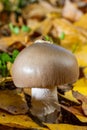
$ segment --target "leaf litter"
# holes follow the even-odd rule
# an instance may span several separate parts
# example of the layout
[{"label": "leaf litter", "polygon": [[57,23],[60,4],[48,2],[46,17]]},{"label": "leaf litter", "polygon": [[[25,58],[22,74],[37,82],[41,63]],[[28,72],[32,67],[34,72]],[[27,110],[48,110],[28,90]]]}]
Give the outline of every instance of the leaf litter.
[{"label": "leaf litter", "polygon": [[[31,94],[31,90],[22,90],[24,91],[17,89],[13,84],[11,79],[11,81],[6,77],[5,77],[4,81],[1,74],[0,77],[0,116],[0,124],[5,125],[10,127],[23,128],[33,129],[40,130],[48,130],[46,129],[54,130],[58,129],[62,130],[69,129],[73,130],[77,129],[86,130],[86,127],[76,126],[71,125],[73,124],[78,125],[74,123],[77,119],[80,121],[80,125],[84,125],[85,122],[87,127],[87,100],[86,102],[87,97],[87,93],[86,89],[87,85],[86,80],[87,53],[87,49],[86,45],[87,41],[87,25],[86,18],[87,14],[83,12],[86,12],[86,1],[84,0],[82,7],[80,1],[78,2],[75,0],[71,3],[70,3],[72,7],[72,14],[75,8],[77,12],[81,11],[82,16],[78,17],[78,21],[77,22],[76,17],[71,18],[66,16],[68,14],[62,14],[63,9],[65,8],[64,3],[64,1],[59,2],[56,4],[55,0],[54,1],[48,0],[50,1],[40,1],[37,3],[33,3],[26,6],[21,10],[21,9],[18,5],[18,3],[13,4],[12,2],[11,5],[11,10],[15,10],[9,13],[9,15],[8,16],[8,11],[3,12],[4,8],[3,4],[1,2],[0,5],[0,18],[1,16],[0,25],[0,52],[2,53],[4,52],[9,54],[12,55],[13,50],[18,49],[19,51],[33,43],[33,41],[37,39],[41,39],[45,38],[45,40],[49,40],[51,39],[54,43],[64,47],[68,49],[74,53],[78,61],[79,67],[79,68],[83,67],[84,69],[82,70],[83,74],[83,77],[80,77],[76,83],[71,85],[73,86],[72,90],[63,91],[59,91],[59,100],[61,108],[61,123],[69,123],[67,124],[50,124],[44,123],[48,127],[41,126],[33,120],[31,119],[30,115],[26,114],[29,112],[29,108],[28,104],[30,104],[30,100],[29,97]],[[69,122],[68,117],[67,119],[63,119],[63,114],[62,114],[65,109],[69,114],[72,113],[72,117],[76,116],[75,117],[73,123],[72,120]],[[13,12],[16,11],[16,13],[22,12],[20,13],[22,14],[15,17],[17,15]],[[9,75],[11,78],[11,69],[8,70],[10,71]],[[28,94],[27,99],[25,98],[27,93]],[[19,8],[13,8],[15,7],[15,5]],[[10,8],[6,8],[7,11]],[[9,17],[10,21],[9,23],[8,19]],[[71,118],[70,114],[65,116],[70,116]],[[34,118],[37,120],[36,116]],[[5,80],[7,78],[9,80]],[[84,11],[83,9],[84,6]]]}]

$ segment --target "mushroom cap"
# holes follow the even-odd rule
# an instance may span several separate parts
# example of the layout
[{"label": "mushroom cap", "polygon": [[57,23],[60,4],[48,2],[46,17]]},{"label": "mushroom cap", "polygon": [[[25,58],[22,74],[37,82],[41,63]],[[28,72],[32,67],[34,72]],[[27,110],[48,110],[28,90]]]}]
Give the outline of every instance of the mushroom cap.
[{"label": "mushroom cap", "polygon": [[17,87],[21,87],[21,88],[25,87],[36,88],[52,88],[50,87],[61,85],[75,82],[78,78],[79,74],[79,70],[76,58],[75,57],[71,52],[61,47],[50,43],[46,41],[41,42],[39,41],[38,41],[34,44],[30,45],[30,46],[23,49],[19,54],[15,60],[15,61],[12,68],[12,76],[14,83]]}]

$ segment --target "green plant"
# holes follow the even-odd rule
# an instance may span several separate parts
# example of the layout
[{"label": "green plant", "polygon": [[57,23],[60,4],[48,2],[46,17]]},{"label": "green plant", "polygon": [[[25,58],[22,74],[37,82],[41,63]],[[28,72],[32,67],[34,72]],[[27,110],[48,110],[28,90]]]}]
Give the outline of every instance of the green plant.
[{"label": "green plant", "polygon": [[12,53],[12,55],[10,55],[7,53],[6,52],[0,53],[0,75],[3,77],[5,77],[9,75],[9,72],[7,68],[7,63],[9,62],[13,63],[16,57],[19,53],[19,51],[18,50],[14,50]]}]

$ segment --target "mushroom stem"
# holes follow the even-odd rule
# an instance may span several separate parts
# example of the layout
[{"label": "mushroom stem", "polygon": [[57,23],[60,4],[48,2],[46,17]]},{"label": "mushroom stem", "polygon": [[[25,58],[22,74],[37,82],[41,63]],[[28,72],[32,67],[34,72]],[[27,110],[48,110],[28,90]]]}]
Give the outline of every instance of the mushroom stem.
[{"label": "mushroom stem", "polygon": [[32,93],[31,102],[32,106],[31,109],[31,113],[36,116],[40,118],[39,119],[43,120],[43,118],[47,115],[51,114],[52,113],[56,110],[56,106],[55,106],[54,102],[58,102],[57,91],[57,87],[51,89],[43,88],[32,88]]}]

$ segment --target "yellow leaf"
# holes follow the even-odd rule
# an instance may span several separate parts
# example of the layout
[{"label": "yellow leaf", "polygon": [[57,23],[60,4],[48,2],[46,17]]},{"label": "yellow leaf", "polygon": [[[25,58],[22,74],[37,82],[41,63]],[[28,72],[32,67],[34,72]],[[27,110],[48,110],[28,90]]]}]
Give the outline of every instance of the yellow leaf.
[{"label": "yellow leaf", "polygon": [[48,18],[46,19],[45,20],[41,22],[40,27],[39,25],[37,29],[40,30],[40,31],[43,36],[47,35],[50,30],[52,27],[52,20]]},{"label": "yellow leaf", "polygon": [[87,79],[86,78],[83,78],[79,79],[75,84],[74,82],[74,86],[73,90],[76,91],[77,91],[82,94],[86,96],[87,96]]},{"label": "yellow leaf", "polygon": [[83,72],[86,78],[87,78],[87,68],[86,66],[83,70]]},{"label": "yellow leaf", "polygon": [[33,121],[31,118],[26,115],[12,115],[5,112],[0,111],[0,124],[5,125],[12,127],[21,128],[36,128],[38,130],[49,130],[45,128],[44,127],[40,127],[39,125],[34,122]]},{"label": "yellow leaf", "polygon": [[78,126],[66,124],[60,124],[56,125],[58,124],[54,124],[50,125],[52,124],[47,124],[47,125],[50,129],[51,130],[87,130],[87,126]]},{"label": "yellow leaf", "polygon": [[55,30],[57,37],[61,34],[62,31],[65,35],[65,37],[62,41],[61,39],[61,45],[64,47],[69,49],[73,51],[73,46],[76,45],[78,46],[78,50],[82,44],[83,46],[83,43],[86,43],[87,41],[85,37],[75,28],[75,26],[66,20],[64,19],[55,19],[53,22],[53,26],[56,31]]},{"label": "yellow leaf", "polygon": [[0,108],[9,112],[13,114],[24,114],[28,111],[28,107],[24,97],[24,94],[22,93],[18,93],[17,90],[3,90],[1,91],[0,92]]},{"label": "yellow leaf", "polygon": [[3,39],[2,39],[4,43],[8,46],[12,45],[14,42],[18,42],[19,41],[24,44],[25,44],[26,40],[27,34],[21,33],[17,35],[13,34],[12,35],[11,37],[3,37]]},{"label": "yellow leaf", "polygon": [[83,45],[85,46],[82,46],[80,50],[75,52],[75,55],[77,59],[79,66],[83,67],[86,66],[87,66],[87,45]]},{"label": "yellow leaf", "polygon": [[76,26],[81,27],[85,29],[87,29],[87,23],[86,25],[87,21],[87,13],[83,15],[80,19],[81,20],[79,20],[73,24]]},{"label": "yellow leaf", "polygon": [[0,111],[0,124],[12,127],[19,128],[35,129],[38,130],[68,130],[66,129],[75,130],[86,130],[87,128],[87,127],[83,126],[77,126],[65,124],[51,124],[43,123],[49,128],[45,128],[40,126],[34,122],[33,121],[31,118],[26,115],[11,115],[4,112]]},{"label": "yellow leaf", "polygon": [[3,82],[8,81],[12,81],[12,77],[0,77],[0,84]]},{"label": "yellow leaf", "polygon": [[75,115],[80,121],[85,123],[86,121],[87,123],[87,117],[86,116],[76,115]]},{"label": "yellow leaf", "polygon": [[71,90],[66,92],[65,91],[64,97],[70,100],[71,101],[75,102],[79,104],[79,102],[73,95]]},{"label": "yellow leaf", "polygon": [[11,62],[7,62],[7,68],[10,74],[11,76],[12,74],[12,63]]}]

